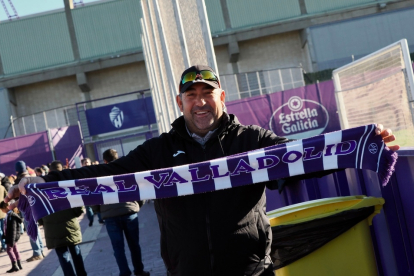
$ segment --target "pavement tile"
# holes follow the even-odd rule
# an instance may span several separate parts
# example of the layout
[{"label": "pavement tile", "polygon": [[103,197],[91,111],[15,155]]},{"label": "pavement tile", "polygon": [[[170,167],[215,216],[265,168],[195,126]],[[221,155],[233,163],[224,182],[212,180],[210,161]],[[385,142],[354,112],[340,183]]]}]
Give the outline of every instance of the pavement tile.
[{"label": "pavement tile", "polygon": [[[95,221],[92,227],[88,227],[89,221],[84,213],[79,219],[83,235],[83,241],[81,245],[81,250],[84,260],[86,270],[89,276],[116,276],[120,274],[114,257],[111,243],[105,226],[98,223],[96,215]],[[153,202],[149,202],[143,206],[139,213],[140,231],[140,243],[145,270],[150,271],[151,276],[166,276],[167,274],[165,267],[160,254],[160,235]],[[11,268],[10,260],[6,252],[0,253],[0,275],[6,275],[21,276],[25,275],[36,276],[40,275],[45,276],[63,276],[58,260],[57,256],[54,250],[44,249],[45,258],[39,261],[27,262],[25,260],[32,256],[32,251],[28,236],[25,232],[21,237],[18,243],[18,247],[22,261],[23,270],[10,274],[5,272]],[[125,240],[125,251],[131,272],[133,268],[129,249]],[[39,227],[40,231],[44,242],[44,236],[43,227]]]}]

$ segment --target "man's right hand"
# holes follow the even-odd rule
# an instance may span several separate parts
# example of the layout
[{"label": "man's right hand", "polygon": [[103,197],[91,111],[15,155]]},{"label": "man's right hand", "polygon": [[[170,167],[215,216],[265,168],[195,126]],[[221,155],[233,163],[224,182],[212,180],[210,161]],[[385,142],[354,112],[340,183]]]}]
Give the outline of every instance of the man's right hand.
[{"label": "man's right hand", "polygon": [[[26,178],[22,178],[18,185],[15,185],[10,188],[7,195],[4,199],[6,203],[11,201],[11,200],[20,196],[21,194],[25,195],[26,194],[25,185],[32,183],[45,183],[44,179],[40,177],[24,177]],[[9,209],[11,210],[18,206],[18,200],[8,206]]]}]

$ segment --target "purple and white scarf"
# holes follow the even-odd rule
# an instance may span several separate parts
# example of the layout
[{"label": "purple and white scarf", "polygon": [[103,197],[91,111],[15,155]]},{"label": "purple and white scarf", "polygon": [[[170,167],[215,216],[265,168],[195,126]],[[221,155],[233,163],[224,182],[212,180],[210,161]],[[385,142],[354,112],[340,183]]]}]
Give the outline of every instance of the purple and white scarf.
[{"label": "purple and white scarf", "polygon": [[122,175],[44,183],[38,184],[34,183],[26,185],[26,196],[21,196],[19,202],[19,209],[25,212],[25,218],[29,221],[28,234],[33,238],[37,236],[37,229],[33,223],[43,217],[62,210],[87,205],[99,205],[150,199],[157,199],[189,195],[209,192],[252,184],[326,170],[348,168],[368,169],[377,172],[381,183],[385,186],[394,171],[397,155],[386,147],[380,135],[375,135],[376,126],[372,124],[355,128],[339,131],[234,155],[199,163]]}]

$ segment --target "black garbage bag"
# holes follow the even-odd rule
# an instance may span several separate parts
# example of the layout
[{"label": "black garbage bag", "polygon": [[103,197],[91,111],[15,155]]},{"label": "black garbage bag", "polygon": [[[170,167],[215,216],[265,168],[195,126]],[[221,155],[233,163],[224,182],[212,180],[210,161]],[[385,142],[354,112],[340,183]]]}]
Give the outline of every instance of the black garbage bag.
[{"label": "black garbage bag", "polygon": [[271,256],[275,270],[283,267],[311,253],[325,244],[334,239],[351,228],[358,223],[371,215],[375,210],[374,206],[357,209],[347,210],[331,216],[295,224],[276,226],[272,227],[273,239],[271,249]]}]

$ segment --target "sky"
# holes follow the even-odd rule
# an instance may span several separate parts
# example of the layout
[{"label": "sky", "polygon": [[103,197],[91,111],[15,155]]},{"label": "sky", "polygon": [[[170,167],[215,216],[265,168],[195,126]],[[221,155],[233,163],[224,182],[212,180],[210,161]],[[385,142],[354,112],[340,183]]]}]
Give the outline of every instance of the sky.
[{"label": "sky", "polygon": [[[6,6],[8,11],[11,16],[15,14],[9,3],[11,1],[16,10],[19,17],[23,17],[29,15],[35,14],[57,9],[64,8],[64,0],[2,0]],[[0,0],[0,22],[4,21],[8,21],[8,18]],[[83,3],[87,3],[99,1],[101,0],[83,0]],[[75,3],[79,3],[81,0],[74,0]]]}]

